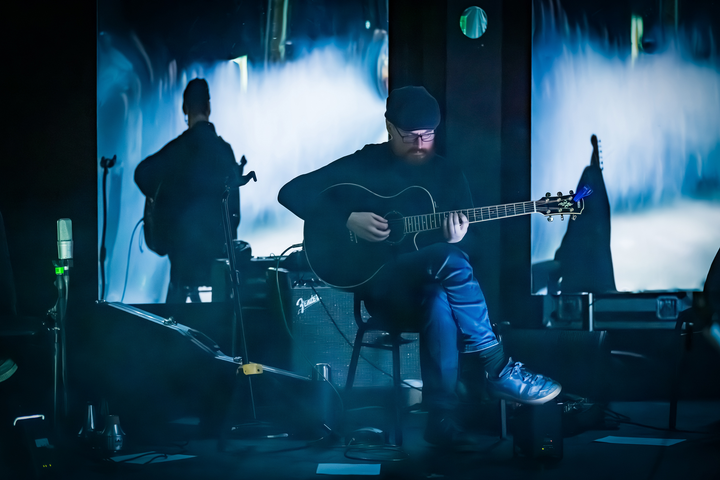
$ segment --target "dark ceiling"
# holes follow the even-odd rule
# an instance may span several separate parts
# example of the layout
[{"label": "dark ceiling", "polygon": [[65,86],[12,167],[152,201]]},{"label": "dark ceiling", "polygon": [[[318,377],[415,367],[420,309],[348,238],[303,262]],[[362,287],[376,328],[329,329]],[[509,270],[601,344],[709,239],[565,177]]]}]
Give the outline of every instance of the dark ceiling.
[{"label": "dark ceiling", "polygon": [[[177,60],[180,67],[195,62],[231,59],[241,55],[259,58],[264,56],[264,45],[267,27],[268,0],[221,0],[210,2],[199,0],[155,0],[150,2],[141,0],[100,0],[98,4],[98,32],[123,35],[134,32],[146,48],[157,54],[164,54]],[[353,37],[376,28],[387,29],[387,18],[385,0],[352,0],[340,2],[331,0],[293,0],[288,3],[287,39],[292,42],[311,42],[327,38]],[[369,20],[371,29],[365,28]]]}]

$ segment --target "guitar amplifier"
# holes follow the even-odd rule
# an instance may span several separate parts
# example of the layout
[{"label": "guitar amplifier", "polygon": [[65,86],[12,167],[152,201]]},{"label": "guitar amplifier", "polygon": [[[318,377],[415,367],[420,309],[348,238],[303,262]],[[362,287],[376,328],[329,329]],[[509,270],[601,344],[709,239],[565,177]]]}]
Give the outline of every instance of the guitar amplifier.
[{"label": "guitar amplifier", "polygon": [[[293,339],[292,343],[291,370],[302,375],[310,375],[315,364],[326,363],[330,365],[332,384],[344,389],[357,328],[353,310],[353,294],[336,289],[316,281],[309,284],[292,286],[285,304]],[[390,350],[363,347],[358,364],[354,387],[392,386],[392,359]],[[400,347],[401,365],[401,376],[403,380],[412,379],[420,379],[420,367],[418,334],[407,333],[403,335],[409,342]],[[365,342],[383,342],[383,334],[379,332],[368,332],[365,336]],[[369,316],[363,307],[364,319]]]}]

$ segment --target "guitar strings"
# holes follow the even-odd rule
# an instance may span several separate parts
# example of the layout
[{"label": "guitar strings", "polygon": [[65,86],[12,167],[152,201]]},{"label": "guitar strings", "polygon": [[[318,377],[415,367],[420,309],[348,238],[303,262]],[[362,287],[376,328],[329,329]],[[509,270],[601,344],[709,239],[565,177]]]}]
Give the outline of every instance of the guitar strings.
[{"label": "guitar strings", "polygon": [[[489,207],[482,207],[457,210],[465,215],[471,223],[474,222],[521,215],[534,212],[536,209],[534,201],[530,201]],[[440,228],[441,222],[450,212],[439,212],[433,213],[416,215],[399,218],[395,218],[388,220],[389,225],[402,226],[408,226],[410,231],[423,230],[428,230]]]},{"label": "guitar strings", "polygon": [[[558,205],[558,199],[549,199],[546,201],[529,201],[493,206],[456,210],[456,212],[461,212],[467,217],[470,223],[523,215],[536,212],[542,213],[542,209],[549,209],[550,205]],[[437,229],[441,227],[441,221],[452,212],[439,212],[387,219],[389,227],[393,230],[402,228],[404,233],[409,233]],[[580,212],[568,211],[567,214],[577,214],[582,212],[580,208]],[[557,213],[562,213],[559,208]]]}]

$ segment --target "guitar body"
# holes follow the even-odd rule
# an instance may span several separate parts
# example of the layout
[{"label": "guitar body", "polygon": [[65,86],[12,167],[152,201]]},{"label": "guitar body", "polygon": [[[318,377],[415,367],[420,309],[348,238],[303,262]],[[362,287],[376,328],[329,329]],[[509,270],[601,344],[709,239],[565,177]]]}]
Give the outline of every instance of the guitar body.
[{"label": "guitar body", "polygon": [[311,268],[323,281],[336,288],[349,289],[360,286],[374,277],[393,256],[403,253],[417,250],[422,232],[406,235],[403,226],[403,218],[407,216],[434,213],[434,203],[431,195],[426,189],[416,186],[409,187],[394,195],[383,196],[357,184],[346,183],[332,186],[321,193],[321,203],[329,205],[342,205],[347,217],[352,212],[372,212],[389,220],[391,232],[390,237],[382,242],[370,242],[357,238],[343,225],[339,229],[322,218],[306,220],[304,224],[304,249]]},{"label": "guitar body", "polygon": [[145,242],[150,249],[161,256],[167,255],[169,251],[170,240],[166,232],[169,230],[167,226],[167,215],[163,215],[162,208],[163,203],[161,200],[161,208],[158,208],[158,200],[162,184],[157,187],[154,197],[146,197],[144,209],[143,223],[144,223],[143,229]]}]

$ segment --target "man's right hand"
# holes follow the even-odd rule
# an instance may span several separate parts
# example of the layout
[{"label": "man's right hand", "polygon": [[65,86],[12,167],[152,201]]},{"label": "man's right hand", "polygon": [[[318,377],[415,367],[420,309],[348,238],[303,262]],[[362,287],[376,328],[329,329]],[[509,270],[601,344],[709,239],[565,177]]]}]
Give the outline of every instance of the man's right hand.
[{"label": "man's right hand", "polygon": [[347,228],[353,232],[358,237],[367,241],[374,242],[379,242],[387,239],[390,234],[390,230],[388,225],[388,221],[384,218],[371,212],[352,212],[348,218],[346,224]]}]

